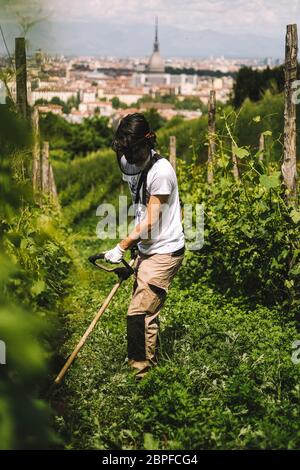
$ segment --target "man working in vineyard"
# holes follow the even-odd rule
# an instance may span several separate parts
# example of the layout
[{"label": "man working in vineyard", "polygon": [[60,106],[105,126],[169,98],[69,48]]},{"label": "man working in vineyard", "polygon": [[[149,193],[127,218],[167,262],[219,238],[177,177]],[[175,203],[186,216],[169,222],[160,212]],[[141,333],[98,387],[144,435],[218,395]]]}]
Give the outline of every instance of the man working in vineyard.
[{"label": "man working in vineyard", "polygon": [[176,174],[169,161],[156,153],[154,149],[156,137],[150,130],[148,122],[142,114],[136,113],[122,118],[115,134],[113,145],[124,180],[128,182],[135,208],[135,229],[114,248],[105,254],[106,260],[112,263],[120,263],[126,250],[137,244],[138,250],[138,256],[135,263],[135,280],[132,298],[128,309],[127,320],[128,363],[136,372],[137,379],[143,377],[150,367],[156,365],[157,361],[158,331],[159,331],[158,316],[165,300],[170,283],[180,267],[184,256],[184,237],[181,219],[181,213]]}]

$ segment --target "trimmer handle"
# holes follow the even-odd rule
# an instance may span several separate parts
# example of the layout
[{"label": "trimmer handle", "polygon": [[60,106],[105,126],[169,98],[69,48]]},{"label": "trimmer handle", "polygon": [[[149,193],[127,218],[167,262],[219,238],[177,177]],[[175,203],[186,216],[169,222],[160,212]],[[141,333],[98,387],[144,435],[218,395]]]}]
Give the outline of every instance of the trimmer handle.
[{"label": "trimmer handle", "polygon": [[124,280],[131,276],[134,272],[134,269],[128,264],[126,260],[122,259],[122,264],[123,262],[124,267],[109,268],[106,266],[97,263],[97,260],[102,259],[100,260],[105,260],[105,253],[100,253],[89,257],[88,260],[96,267],[107,272],[112,272],[116,274],[117,274],[120,279]]}]

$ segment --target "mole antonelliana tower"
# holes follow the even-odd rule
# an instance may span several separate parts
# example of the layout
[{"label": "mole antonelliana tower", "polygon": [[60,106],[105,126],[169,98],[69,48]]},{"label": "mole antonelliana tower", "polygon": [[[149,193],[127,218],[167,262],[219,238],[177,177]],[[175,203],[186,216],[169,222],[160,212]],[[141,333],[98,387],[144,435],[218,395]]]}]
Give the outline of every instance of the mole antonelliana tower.
[{"label": "mole antonelliana tower", "polygon": [[158,31],[158,20],[156,16],[155,29],[155,36],[154,47],[153,52],[150,58],[148,66],[148,71],[151,73],[164,73],[165,69],[164,61],[160,54],[159,50]]}]

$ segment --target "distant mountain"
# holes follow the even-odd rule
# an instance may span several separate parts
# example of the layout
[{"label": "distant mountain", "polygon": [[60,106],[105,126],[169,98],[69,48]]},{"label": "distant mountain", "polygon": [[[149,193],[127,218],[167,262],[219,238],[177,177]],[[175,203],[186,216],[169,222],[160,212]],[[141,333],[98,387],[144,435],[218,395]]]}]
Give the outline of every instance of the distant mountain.
[{"label": "distant mountain", "polygon": [[[152,50],[154,38],[154,30],[152,26],[139,24],[131,25],[119,25],[96,22],[73,22],[61,21],[49,22],[37,25],[30,34],[30,42],[33,49],[41,48],[50,53],[61,53],[67,55],[111,55],[120,57],[149,55]],[[230,32],[217,32],[210,30],[191,31],[175,27],[168,27],[160,26],[159,35],[161,54],[165,57],[197,57],[218,56],[252,58],[275,57],[282,58],[284,54],[284,30],[281,37],[270,37],[253,34],[234,34]],[[19,34],[17,28],[4,23],[4,30],[11,50],[13,50],[13,38]],[[3,44],[0,45],[0,52],[4,51]]]}]

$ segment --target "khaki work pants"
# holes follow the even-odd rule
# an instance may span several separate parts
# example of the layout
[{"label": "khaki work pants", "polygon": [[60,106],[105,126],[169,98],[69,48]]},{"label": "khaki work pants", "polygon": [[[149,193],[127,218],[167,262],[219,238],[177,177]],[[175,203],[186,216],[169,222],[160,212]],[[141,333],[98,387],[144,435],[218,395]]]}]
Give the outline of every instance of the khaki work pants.
[{"label": "khaki work pants", "polygon": [[179,269],[183,261],[184,255],[163,254],[145,255],[140,253],[137,258],[135,264],[136,272],[132,298],[128,309],[127,320],[128,362],[130,367],[136,371],[136,377],[140,378],[144,376],[151,366],[157,365],[157,355],[159,324],[158,317],[165,300],[168,289],[173,278]]}]

